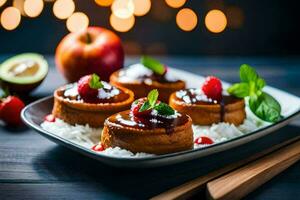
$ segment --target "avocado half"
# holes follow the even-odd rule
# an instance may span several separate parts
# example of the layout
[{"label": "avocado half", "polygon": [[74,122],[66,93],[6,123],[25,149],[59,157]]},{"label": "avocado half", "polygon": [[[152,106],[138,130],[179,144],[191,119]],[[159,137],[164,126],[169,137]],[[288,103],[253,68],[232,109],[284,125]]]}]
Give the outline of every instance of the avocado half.
[{"label": "avocado half", "polygon": [[7,87],[12,92],[22,93],[26,93],[31,91],[41,84],[48,72],[48,64],[46,60],[45,60],[43,56],[35,53],[24,53],[12,57],[4,61],[0,66],[0,77],[3,86]]}]

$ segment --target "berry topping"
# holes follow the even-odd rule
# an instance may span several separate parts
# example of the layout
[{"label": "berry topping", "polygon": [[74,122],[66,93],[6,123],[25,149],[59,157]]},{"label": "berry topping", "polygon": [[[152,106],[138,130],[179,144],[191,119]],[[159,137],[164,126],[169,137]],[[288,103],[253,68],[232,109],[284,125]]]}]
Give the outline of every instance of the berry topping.
[{"label": "berry topping", "polygon": [[155,88],[154,90],[150,91],[147,97],[148,98],[142,98],[137,100],[132,104],[131,111],[135,117],[137,117],[149,115],[152,113],[152,110],[156,110],[159,115],[165,116],[169,116],[174,114],[175,112],[169,105],[164,103],[157,100],[158,98],[159,93],[158,92]]},{"label": "berry topping", "polygon": [[222,85],[221,81],[217,78],[213,76],[208,76],[205,81],[203,85],[202,86],[202,90],[207,97],[210,98],[214,100],[221,101],[222,99]]},{"label": "berry topping", "polygon": [[87,102],[92,103],[96,101],[97,101],[98,94],[99,92],[98,90],[102,88],[103,88],[103,84],[101,83],[100,78],[98,75],[94,74],[90,75],[87,75],[81,78],[80,79],[78,82],[77,90],[82,99]]},{"label": "berry topping", "polygon": [[155,74],[163,76],[167,73],[168,69],[165,65],[154,59],[148,56],[143,56],[141,59],[141,63],[146,67],[154,72]]},{"label": "berry topping", "polygon": [[46,116],[45,116],[44,120],[48,122],[55,122],[55,118],[54,115],[50,114]]},{"label": "berry topping", "polygon": [[214,143],[212,139],[208,137],[204,136],[203,136],[196,138],[194,142],[195,144],[202,145],[209,145]]},{"label": "berry topping", "polygon": [[146,101],[147,103],[147,98],[141,98],[139,99],[134,102],[133,103],[131,107],[131,111],[133,114],[133,115],[137,117],[149,115],[151,113],[152,109],[148,109],[143,111],[140,111],[142,106],[143,106]]},{"label": "berry topping", "polygon": [[97,151],[104,151],[105,149],[102,145],[101,143],[98,144],[93,146],[92,149],[92,150]]},{"label": "berry topping", "polygon": [[8,125],[13,126],[17,126],[22,124],[22,121],[20,115],[21,111],[25,106],[25,105],[22,100],[21,101],[18,97],[12,96],[8,96],[8,97],[1,99],[0,112],[1,120],[2,120]]}]

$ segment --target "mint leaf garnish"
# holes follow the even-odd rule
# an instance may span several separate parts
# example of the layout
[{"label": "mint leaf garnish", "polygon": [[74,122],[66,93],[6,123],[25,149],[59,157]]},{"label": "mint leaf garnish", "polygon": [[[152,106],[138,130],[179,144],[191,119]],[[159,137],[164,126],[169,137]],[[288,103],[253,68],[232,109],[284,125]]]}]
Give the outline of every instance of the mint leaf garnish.
[{"label": "mint leaf garnish", "polygon": [[266,84],[265,80],[258,75],[254,68],[253,68],[245,64],[240,67],[240,75],[241,83],[234,84],[227,89],[228,93],[235,96],[240,98],[249,97],[249,105],[250,109],[256,116],[265,121],[271,122],[275,122],[279,121],[282,117],[281,116],[281,107],[278,101],[273,97],[267,93],[263,92],[263,87],[264,88]]},{"label": "mint leaf garnish", "polygon": [[155,90],[151,90],[148,94],[147,99],[147,101],[145,101],[139,110],[139,112],[144,112],[142,111],[148,110],[154,108],[155,105],[157,101],[158,97],[159,94],[157,89],[153,89]]},{"label": "mint leaf garnish", "polygon": [[146,103],[145,101],[139,110],[139,112],[141,112],[151,109],[151,105],[150,105],[149,101],[146,101]]},{"label": "mint leaf garnish", "polygon": [[240,78],[242,82],[246,82],[247,83],[252,82],[250,81],[256,82],[257,78],[258,78],[258,74],[256,72],[253,68],[246,64],[242,64],[244,65],[241,65],[240,70]]},{"label": "mint leaf garnish", "polygon": [[258,78],[256,82],[257,88],[257,90],[261,90],[265,87],[266,83],[264,79],[260,78]]},{"label": "mint leaf garnish", "polygon": [[162,115],[166,115],[167,116],[175,114],[175,113],[174,109],[167,104],[165,103],[160,103],[156,105],[154,109],[158,112],[158,114]]},{"label": "mint leaf garnish", "polygon": [[157,89],[154,89],[149,92],[147,96],[147,101],[145,101],[142,105],[139,110],[139,112],[141,112],[152,109],[156,110],[158,113],[158,114],[166,116],[172,115],[175,113],[174,109],[169,106],[168,104],[160,102],[158,104],[158,98],[159,94]]},{"label": "mint leaf garnish", "polygon": [[96,74],[92,74],[92,76],[89,83],[90,88],[95,89],[99,89],[104,87],[101,81],[100,82],[100,77]]},{"label": "mint leaf garnish", "polygon": [[148,95],[147,97],[150,105],[151,105],[152,109],[156,103],[156,102],[158,98],[158,96],[159,94],[157,89],[153,89],[155,90],[151,90]]},{"label": "mint leaf garnish", "polygon": [[251,96],[249,100],[249,105],[251,110],[255,115],[264,120],[270,122],[274,122],[278,121],[282,118],[280,114],[281,112],[281,107],[277,100],[270,95],[264,92],[262,92],[262,93],[259,97]]},{"label": "mint leaf garnish", "polygon": [[148,56],[142,56],[141,61],[142,64],[146,67],[153,71],[153,72],[157,74],[162,75],[165,73],[165,66],[163,64],[156,60]]},{"label": "mint leaf garnish", "polygon": [[233,85],[229,88],[228,89],[228,93],[229,93],[239,98],[243,98],[249,96],[250,91],[249,84],[245,83],[237,83]]}]

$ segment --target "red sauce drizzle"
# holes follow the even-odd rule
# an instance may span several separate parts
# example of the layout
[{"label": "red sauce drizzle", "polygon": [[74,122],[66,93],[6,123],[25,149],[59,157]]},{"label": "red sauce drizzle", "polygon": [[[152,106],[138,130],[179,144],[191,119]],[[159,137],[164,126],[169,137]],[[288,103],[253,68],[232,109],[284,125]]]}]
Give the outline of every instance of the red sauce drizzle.
[{"label": "red sauce drizzle", "polygon": [[101,143],[94,145],[92,148],[93,151],[97,151],[100,152],[105,150],[105,149],[102,145]]},{"label": "red sauce drizzle", "polygon": [[44,120],[50,122],[55,122],[55,118],[54,115],[50,114],[46,116],[45,116]]},{"label": "red sauce drizzle", "polygon": [[195,144],[202,145],[209,145],[214,143],[212,139],[208,137],[204,136],[203,136],[196,138],[194,142]]}]

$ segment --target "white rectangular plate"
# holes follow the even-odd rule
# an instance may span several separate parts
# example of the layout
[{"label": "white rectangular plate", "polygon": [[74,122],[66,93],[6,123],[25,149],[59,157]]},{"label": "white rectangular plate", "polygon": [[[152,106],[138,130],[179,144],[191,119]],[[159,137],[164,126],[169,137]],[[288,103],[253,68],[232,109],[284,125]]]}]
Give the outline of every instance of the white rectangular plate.
[{"label": "white rectangular plate", "polygon": [[[244,135],[206,147],[174,153],[163,155],[157,155],[149,157],[136,157],[132,158],[116,157],[100,154],[88,148],[86,148],[58,135],[49,132],[43,129],[40,125],[43,121],[45,116],[51,112],[53,104],[53,97],[46,97],[30,104],[24,108],[21,115],[24,122],[39,133],[52,141],[65,146],[73,150],[107,164],[119,167],[131,167],[135,168],[161,166],[168,165],[182,162],[198,158],[209,155],[235,147],[259,138],[276,130],[286,125],[300,113],[300,98],[275,88],[270,87],[266,87],[265,91],[275,97],[280,103],[282,107],[282,113],[284,117],[281,121]],[[204,80],[204,77],[180,70],[174,69],[170,69],[170,73],[177,77],[179,77],[187,82],[187,88],[198,88]],[[226,87],[230,84],[224,82],[224,86]]]}]

